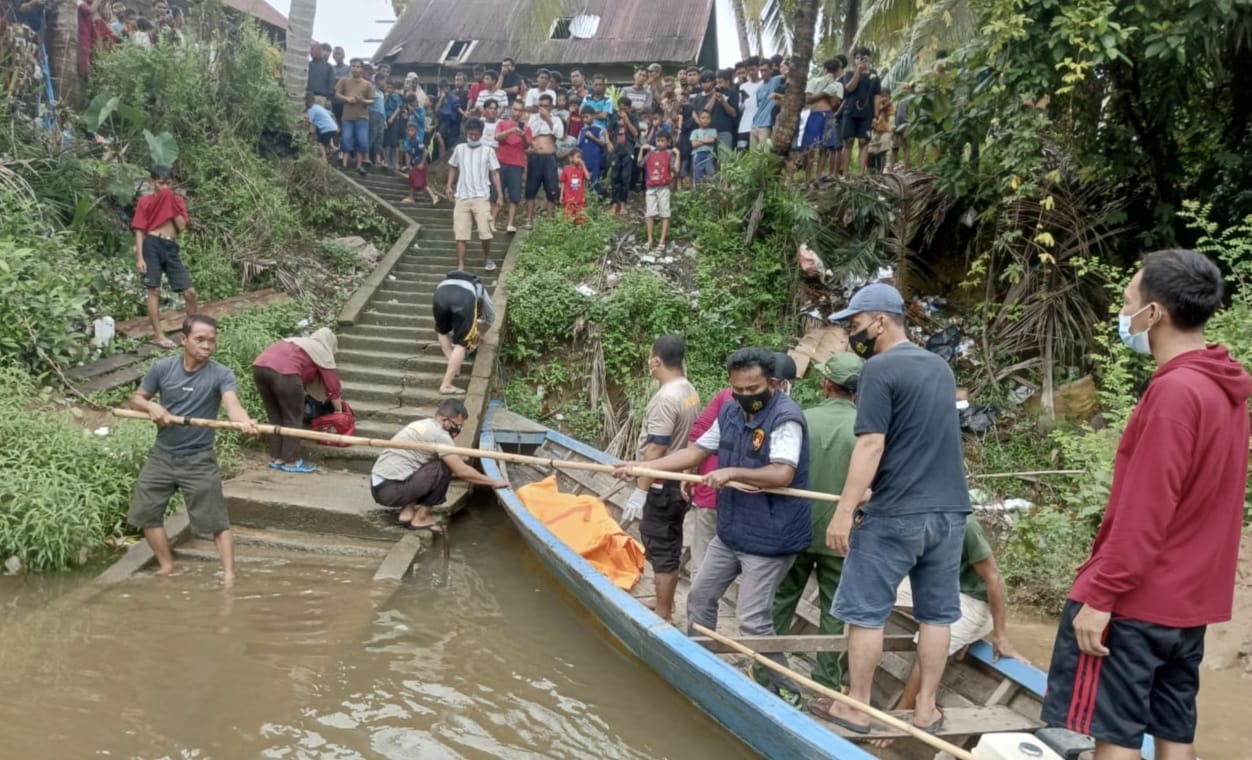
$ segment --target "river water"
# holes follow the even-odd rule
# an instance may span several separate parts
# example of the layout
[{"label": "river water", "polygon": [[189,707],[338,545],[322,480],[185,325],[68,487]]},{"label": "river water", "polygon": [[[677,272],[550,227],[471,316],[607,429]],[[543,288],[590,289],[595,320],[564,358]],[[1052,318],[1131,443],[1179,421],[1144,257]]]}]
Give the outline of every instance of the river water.
[{"label": "river water", "polygon": [[313,564],[241,563],[240,582],[231,593],[218,590],[212,562],[184,562],[176,578],[141,577],[104,590],[83,602],[35,609],[35,603],[58,590],[59,581],[0,579],[0,624],[0,758],[374,758],[734,758],[754,756],[642,664],[619,648],[536,561],[501,511],[483,505],[457,521],[451,556],[445,563],[434,551],[394,595],[382,602],[371,594],[371,572],[327,559]]},{"label": "river water", "polygon": [[[642,664],[626,653],[558,585],[526,547],[502,511],[482,503],[457,520],[450,559],[432,551],[393,596],[380,595],[366,570],[342,560],[242,563],[238,588],[226,593],[217,587],[215,562],[184,562],[175,578],[140,577],[89,595],[74,578],[0,578],[0,760],[11,758],[587,758],[737,758],[754,756]],[[1205,760],[1252,759],[1252,680],[1231,672],[1203,672],[1198,747]],[[1015,616],[1011,633],[1018,648],[1046,668],[1056,624]],[[68,589],[73,600],[44,604]]]}]

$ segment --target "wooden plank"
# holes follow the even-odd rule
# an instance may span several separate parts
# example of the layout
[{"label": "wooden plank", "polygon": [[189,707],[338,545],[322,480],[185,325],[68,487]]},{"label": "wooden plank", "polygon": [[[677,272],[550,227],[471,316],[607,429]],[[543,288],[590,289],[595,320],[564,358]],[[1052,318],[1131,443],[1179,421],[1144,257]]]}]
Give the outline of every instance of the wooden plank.
[{"label": "wooden plank", "polygon": [[[964,708],[950,707],[941,708],[945,716],[943,726],[937,736],[978,735],[989,732],[1030,731],[1044,726],[1042,722],[1002,706],[977,706]],[[890,728],[878,723],[872,724],[869,734],[858,734],[827,723],[828,727],[841,736],[858,740],[908,737],[905,732]],[[913,711],[892,711],[892,716],[909,723],[913,722]]]},{"label": "wooden plank", "polygon": [[[781,635],[777,636],[759,636],[733,637],[735,641],[760,653],[784,652],[788,653],[843,652],[848,649],[848,638],[844,636],[820,635]],[[886,636],[884,640],[884,651],[901,651],[912,650],[916,647],[911,636]],[[733,653],[737,651],[706,637],[696,636],[692,639],[714,653]]]},{"label": "wooden plank", "polygon": [[104,375],[122,368],[141,362],[155,350],[155,346],[151,344],[142,344],[136,351],[119,353],[109,357],[73,368],[66,372],[68,377],[83,380]]},{"label": "wooden plank", "polygon": [[146,366],[142,363],[138,363],[105,375],[95,377],[74,386],[77,391],[87,396],[100,391],[110,390],[123,386],[135,386],[142,378],[146,372]]},{"label": "wooden plank", "polygon": [[[198,313],[216,317],[224,316],[247,310],[290,302],[291,298],[287,294],[277,290],[271,289],[246,293],[219,301],[201,304]],[[151,337],[151,325],[146,316],[115,324],[116,334],[134,338]],[[180,329],[185,316],[183,311],[163,312],[161,319],[161,327],[166,333]]]}]

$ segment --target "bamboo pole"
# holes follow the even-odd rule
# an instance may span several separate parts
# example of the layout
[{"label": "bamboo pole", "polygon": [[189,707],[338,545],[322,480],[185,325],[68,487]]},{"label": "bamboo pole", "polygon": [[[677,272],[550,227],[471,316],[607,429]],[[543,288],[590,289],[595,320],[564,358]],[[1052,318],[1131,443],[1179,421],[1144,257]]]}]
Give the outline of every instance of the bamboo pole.
[{"label": "bamboo pole", "polygon": [[[256,427],[263,434],[280,435],[342,445],[427,451],[441,455],[453,455],[548,467],[553,469],[580,470],[612,474],[617,473],[617,466],[590,462],[574,461],[431,443],[409,442],[351,436],[258,423]],[[731,481],[725,486],[751,492],[757,491],[814,500],[838,502],[839,496],[805,489],[780,488],[759,489],[747,484]],[[630,476],[698,483],[703,482],[703,477],[693,473],[677,473],[632,466],[629,471]],[[217,429],[241,430],[241,425],[232,421],[175,416],[176,424]],[[115,408],[111,413],[120,418],[150,420],[149,414],[135,410]]]},{"label": "bamboo pole", "polygon": [[1019,478],[1026,479],[1044,476],[1062,475],[1067,476],[1084,474],[1086,470],[1072,470],[1054,470],[1015,472],[990,473],[970,475],[969,480],[1005,478]]},{"label": "bamboo pole", "polygon": [[820,684],[787,667],[783,666],[730,638],[723,636],[712,630],[699,624],[691,624],[694,630],[742,654],[749,656],[758,663],[787,677],[813,691],[865,714],[889,726],[907,734],[938,750],[946,752],[958,760],[977,760],[970,752],[880,710]]}]

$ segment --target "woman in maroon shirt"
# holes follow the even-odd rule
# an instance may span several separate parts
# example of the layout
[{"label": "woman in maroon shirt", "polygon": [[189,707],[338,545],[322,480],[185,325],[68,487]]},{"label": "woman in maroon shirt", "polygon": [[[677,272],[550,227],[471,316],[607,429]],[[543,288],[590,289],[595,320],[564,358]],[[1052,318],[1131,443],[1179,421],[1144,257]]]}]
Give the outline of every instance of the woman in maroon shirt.
[{"label": "woman in maroon shirt", "polygon": [[[337,414],[343,412],[342,389],[334,357],[337,347],[337,338],[329,328],[321,328],[308,338],[288,338],[277,342],[265,350],[253,363],[253,376],[262,397],[271,424],[295,428],[303,427],[305,393],[320,401],[329,400]],[[316,466],[304,463],[300,455],[300,438],[276,435],[270,438],[270,467],[293,473],[316,472]]]}]

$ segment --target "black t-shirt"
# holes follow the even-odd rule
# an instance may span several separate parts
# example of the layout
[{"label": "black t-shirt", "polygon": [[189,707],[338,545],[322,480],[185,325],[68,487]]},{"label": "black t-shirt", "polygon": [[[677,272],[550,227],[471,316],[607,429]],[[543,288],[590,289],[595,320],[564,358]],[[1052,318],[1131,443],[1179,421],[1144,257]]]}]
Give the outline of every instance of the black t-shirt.
[{"label": "black t-shirt", "polygon": [[955,404],[956,387],[952,370],[942,358],[918,346],[906,343],[874,356],[862,368],[857,390],[856,435],[885,434],[885,447],[872,486],[872,497],[864,509],[871,514],[894,515],[934,512],[969,513],[970,503],[965,477],[959,417]]},{"label": "black t-shirt", "polygon": [[847,86],[855,75],[855,72],[845,74],[841,81],[844,85],[845,93],[843,112],[846,116],[851,116],[855,118],[873,118],[874,114],[875,99],[880,90],[880,81],[876,73],[871,69],[863,74],[855,91],[848,91]]},{"label": "black t-shirt", "polygon": [[500,88],[507,91],[513,88],[520,88],[522,81],[522,76],[515,71],[503,75]]}]

